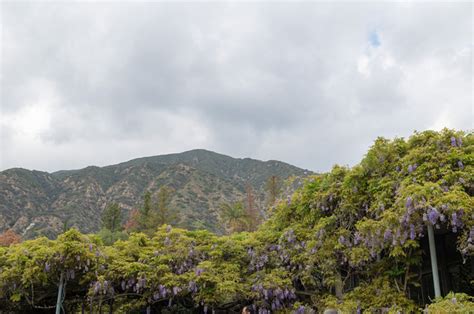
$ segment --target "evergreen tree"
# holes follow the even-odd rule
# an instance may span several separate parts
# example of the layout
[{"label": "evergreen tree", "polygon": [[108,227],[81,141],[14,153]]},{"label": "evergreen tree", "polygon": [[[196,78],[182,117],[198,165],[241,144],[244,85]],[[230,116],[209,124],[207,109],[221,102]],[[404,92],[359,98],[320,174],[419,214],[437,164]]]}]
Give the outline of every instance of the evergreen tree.
[{"label": "evergreen tree", "polygon": [[139,214],[137,218],[138,219],[137,224],[137,231],[143,231],[147,230],[150,226],[152,222],[151,223],[152,209],[152,204],[151,193],[152,192],[148,191],[144,194],[144,200],[143,207],[139,209]]},{"label": "evergreen tree", "polygon": [[170,210],[169,205],[170,204],[173,190],[167,186],[161,186],[158,192],[157,201],[153,206],[155,211],[154,216],[153,223],[155,228],[164,224],[173,224],[176,218],[176,215]]},{"label": "evergreen tree", "polygon": [[260,220],[260,216],[258,210],[258,209],[255,204],[255,198],[253,190],[250,184],[246,184],[246,204],[245,213],[247,218],[248,224],[248,231],[252,231],[256,230],[258,225],[259,225]]},{"label": "evergreen tree", "polygon": [[268,207],[270,207],[274,205],[281,193],[282,188],[281,179],[277,176],[273,175],[268,178],[266,186],[268,201]]},{"label": "evergreen tree", "polygon": [[102,227],[107,229],[111,231],[112,232],[120,231],[121,227],[121,210],[120,206],[116,203],[110,203],[105,209],[102,214]]},{"label": "evergreen tree", "polygon": [[131,231],[139,231],[151,234],[160,226],[164,224],[174,224],[176,220],[176,216],[169,207],[171,201],[173,190],[167,186],[162,186],[158,191],[156,197],[153,197],[149,191],[144,194],[144,200],[142,208],[135,214],[130,216],[130,220],[126,223]]}]

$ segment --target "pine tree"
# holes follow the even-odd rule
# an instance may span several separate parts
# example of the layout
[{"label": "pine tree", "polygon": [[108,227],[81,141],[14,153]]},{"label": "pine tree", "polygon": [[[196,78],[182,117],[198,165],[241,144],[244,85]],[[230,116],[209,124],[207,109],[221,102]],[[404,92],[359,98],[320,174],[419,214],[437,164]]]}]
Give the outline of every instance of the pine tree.
[{"label": "pine tree", "polygon": [[266,186],[268,201],[267,206],[270,207],[274,205],[280,195],[282,187],[281,186],[281,181],[279,177],[274,175],[273,175],[268,178]]},{"label": "pine tree", "polygon": [[154,216],[153,223],[155,224],[155,228],[164,224],[173,224],[176,217],[174,213],[170,210],[169,205],[170,204],[173,190],[167,186],[161,186],[158,192],[157,198],[157,202],[153,206],[155,211]]},{"label": "pine tree", "polygon": [[258,212],[258,209],[255,204],[255,197],[253,191],[253,190],[250,184],[246,184],[246,215],[248,223],[248,227],[247,229],[248,231],[252,231],[256,230],[258,225],[260,221],[260,216]]},{"label": "pine tree", "polygon": [[144,194],[144,200],[143,207],[140,208],[138,217],[137,218],[137,231],[144,231],[150,228],[151,227],[152,221],[151,222],[152,210],[152,204],[151,193],[152,192],[148,191]]},{"label": "pine tree", "polygon": [[[170,208],[170,204],[172,196],[173,190],[167,186],[161,186],[155,198],[149,191],[144,194],[144,200],[143,205],[140,209],[137,214],[131,215],[127,225],[132,231],[139,231],[151,234],[160,226],[164,224],[174,224],[176,220],[176,215]],[[131,221],[132,219],[137,222]]]},{"label": "pine tree", "polygon": [[121,210],[120,206],[116,203],[110,203],[105,209],[102,214],[102,227],[107,229],[113,232],[119,231],[121,228]]}]

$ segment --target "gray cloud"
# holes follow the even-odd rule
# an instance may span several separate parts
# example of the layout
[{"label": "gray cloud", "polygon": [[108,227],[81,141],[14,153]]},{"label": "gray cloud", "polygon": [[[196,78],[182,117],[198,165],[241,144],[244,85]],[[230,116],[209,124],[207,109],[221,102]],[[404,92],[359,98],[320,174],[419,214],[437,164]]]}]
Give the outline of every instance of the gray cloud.
[{"label": "gray cloud", "polygon": [[[206,148],[235,156],[282,160],[317,171],[327,171],[334,163],[355,164],[377,136],[407,136],[414,130],[448,127],[466,129],[473,128],[472,68],[472,3],[331,4],[325,3],[111,3],[27,3],[2,2],[2,32],[0,134],[1,144],[0,169],[16,166],[46,170],[82,167],[92,164],[104,165],[136,157],[181,151],[194,148]],[[380,45],[374,45],[374,33]]]}]

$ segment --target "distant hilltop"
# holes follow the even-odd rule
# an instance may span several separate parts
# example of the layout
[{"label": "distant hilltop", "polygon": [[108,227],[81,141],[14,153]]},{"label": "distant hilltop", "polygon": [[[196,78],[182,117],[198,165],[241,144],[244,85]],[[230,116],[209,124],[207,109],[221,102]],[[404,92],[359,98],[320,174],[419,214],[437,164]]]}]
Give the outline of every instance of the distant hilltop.
[{"label": "distant hilltop", "polygon": [[11,229],[25,238],[31,238],[41,235],[53,237],[64,230],[66,226],[74,226],[83,232],[97,232],[100,226],[100,215],[107,204],[115,202],[121,205],[125,219],[131,209],[140,208],[145,191],[156,193],[160,187],[165,185],[174,189],[170,208],[177,212],[180,226],[192,229],[206,229],[220,234],[223,230],[219,223],[220,205],[225,202],[232,202],[242,200],[246,197],[246,189],[250,186],[253,192],[256,206],[263,211],[266,203],[265,185],[270,176],[276,176],[284,180],[292,176],[304,176],[312,172],[278,161],[263,161],[247,158],[234,158],[206,150],[198,149],[181,153],[139,158],[118,164],[102,167],[91,166],[78,170],[63,170],[52,173],[15,168],[0,172],[0,232]]}]

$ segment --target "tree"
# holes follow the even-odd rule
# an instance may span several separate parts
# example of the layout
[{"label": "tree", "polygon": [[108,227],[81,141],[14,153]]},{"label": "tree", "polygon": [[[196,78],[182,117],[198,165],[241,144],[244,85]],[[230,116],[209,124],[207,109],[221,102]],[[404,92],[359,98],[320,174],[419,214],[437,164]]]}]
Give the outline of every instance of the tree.
[{"label": "tree", "polygon": [[161,186],[158,192],[158,198],[156,202],[153,207],[155,211],[154,214],[155,216],[153,220],[154,226],[152,227],[160,226],[164,224],[169,224],[173,223],[177,216],[170,210],[169,205],[170,204],[173,190],[167,186]]},{"label": "tree", "polygon": [[281,179],[277,176],[273,175],[269,177],[267,181],[266,188],[268,196],[268,207],[269,207],[273,206],[280,195],[282,187],[281,184]]},{"label": "tree", "polygon": [[105,245],[112,245],[116,241],[120,239],[126,239],[127,235],[122,230],[123,228],[121,224],[121,210],[120,206],[116,203],[110,203],[105,209],[102,214],[102,228],[98,234],[98,235],[102,240]]},{"label": "tree", "polygon": [[245,210],[242,202],[237,202],[233,203],[221,203],[221,217],[223,221],[223,224],[228,233],[241,232],[247,230],[249,226],[249,218]]},{"label": "tree", "polygon": [[144,200],[143,207],[139,209],[139,214],[137,218],[137,229],[141,231],[147,230],[148,229],[150,225],[152,206],[151,192],[147,191],[144,195]]},{"label": "tree", "polygon": [[105,209],[102,214],[102,227],[107,229],[111,231],[112,232],[120,231],[121,227],[121,210],[120,206],[116,203],[110,203]]},{"label": "tree", "polygon": [[129,218],[128,219],[124,225],[124,229],[128,232],[132,232],[138,230],[138,221],[140,213],[141,212],[137,209],[133,209],[129,214]]},{"label": "tree", "polygon": [[[143,206],[137,213],[130,216],[130,219],[127,223],[127,228],[136,231],[144,232],[150,234],[154,232],[158,226],[165,224],[172,224],[176,221],[176,216],[169,207],[171,200],[173,190],[167,186],[162,186],[158,191],[156,197],[152,197],[151,192],[147,191],[144,195],[144,201]],[[137,222],[135,223],[131,220],[133,219]]]},{"label": "tree", "polygon": [[260,216],[258,212],[258,209],[255,204],[255,199],[252,187],[249,183],[246,186],[246,209],[245,213],[247,218],[248,224],[248,231],[252,231],[256,230],[258,225],[260,221]]},{"label": "tree", "polygon": [[0,235],[0,246],[8,246],[12,244],[20,243],[21,241],[21,236],[14,232],[13,230],[9,229],[1,234]]}]

